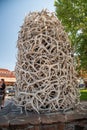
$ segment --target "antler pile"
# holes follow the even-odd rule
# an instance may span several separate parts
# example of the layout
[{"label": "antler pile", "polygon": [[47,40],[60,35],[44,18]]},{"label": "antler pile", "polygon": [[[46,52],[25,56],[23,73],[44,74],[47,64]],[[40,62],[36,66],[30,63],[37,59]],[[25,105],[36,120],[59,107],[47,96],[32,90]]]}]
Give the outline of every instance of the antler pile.
[{"label": "antler pile", "polygon": [[53,14],[46,11],[41,11],[43,12],[35,12],[31,13],[26,17],[23,25],[19,33],[17,48],[18,46],[18,57],[16,65],[16,70],[15,68],[16,74],[17,86],[16,99],[17,103],[22,106],[22,105],[28,110],[34,110],[41,113],[42,112],[46,112],[46,111],[50,112],[62,110],[66,111],[68,109],[73,108],[78,104],[79,100],[79,95],[77,79],[76,74],[74,67],[74,61],[70,44],[68,38],[67,34],[64,31],[63,27],[58,19]]}]

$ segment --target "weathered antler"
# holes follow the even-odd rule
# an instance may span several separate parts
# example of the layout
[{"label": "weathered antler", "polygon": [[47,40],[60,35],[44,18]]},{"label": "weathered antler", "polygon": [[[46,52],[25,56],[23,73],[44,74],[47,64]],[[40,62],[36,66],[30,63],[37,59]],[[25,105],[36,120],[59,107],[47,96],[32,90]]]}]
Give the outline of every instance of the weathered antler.
[{"label": "weathered antler", "polygon": [[62,110],[66,111],[68,109],[73,108],[78,104],[79,100],[79,95],[77,79],[76,74],[74,67],[74,60],[72,54],[73,53],[69,42],[67,34],[65,32],[63,27],[60,22],[53,13],[50,13],[46,11],[41,11],[43,12],[37,12],[31,13],[26,17],[23,25],[19,33],[17,48],[18,46],[18,57],[15,72],[16,70],[17,89],[16,96],[16,100],[19,105],[23,105],[26,109],[30,110],[34,110],[38,112],[42,112],[49,111],[49,112]]}]

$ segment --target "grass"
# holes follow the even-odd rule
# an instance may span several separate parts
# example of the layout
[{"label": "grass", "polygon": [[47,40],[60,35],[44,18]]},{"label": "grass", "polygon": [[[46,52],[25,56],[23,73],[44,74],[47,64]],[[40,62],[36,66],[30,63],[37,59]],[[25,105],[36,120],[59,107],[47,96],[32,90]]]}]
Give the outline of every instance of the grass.
[{"label": "grass", "polygon": [[80,89],[81,96],[80,97],[81,102],[82,101],[84,101],[82,100],[87,101],[87,89],[82,89],[81,91]]}]

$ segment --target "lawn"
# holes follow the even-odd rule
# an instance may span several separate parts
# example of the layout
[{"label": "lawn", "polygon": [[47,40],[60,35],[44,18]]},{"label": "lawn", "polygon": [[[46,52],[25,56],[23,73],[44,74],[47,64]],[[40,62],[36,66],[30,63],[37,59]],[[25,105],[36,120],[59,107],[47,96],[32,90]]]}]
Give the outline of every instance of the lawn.
[{"label": "lawn", "polygon": [[87,89],[84,89],[80,90],[81,94],[80,98],[81,102],[82,100],[87,101]]}]

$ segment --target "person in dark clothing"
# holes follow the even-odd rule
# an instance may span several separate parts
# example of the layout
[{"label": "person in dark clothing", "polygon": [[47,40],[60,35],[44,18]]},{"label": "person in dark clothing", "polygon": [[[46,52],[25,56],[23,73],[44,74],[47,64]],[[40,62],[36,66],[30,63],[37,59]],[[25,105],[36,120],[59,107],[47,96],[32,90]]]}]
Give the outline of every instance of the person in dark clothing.
[{"label": "person in dark clothing", "polygon": [[5,91],[6,85],[4,79],[1,79],[0,90],[0,95],[4,95],[2,97],[2,103],[1,108],[5,107],[4,106],[5,96]]}]

